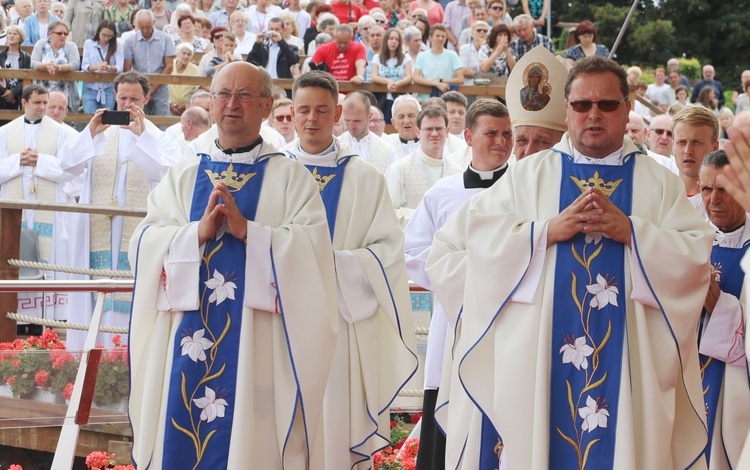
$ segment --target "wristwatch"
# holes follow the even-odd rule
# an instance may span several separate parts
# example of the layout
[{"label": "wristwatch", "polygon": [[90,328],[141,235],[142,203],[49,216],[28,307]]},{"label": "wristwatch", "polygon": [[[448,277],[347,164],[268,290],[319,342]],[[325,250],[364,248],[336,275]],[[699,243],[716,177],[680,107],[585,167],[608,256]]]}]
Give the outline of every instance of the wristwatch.
[{"label": "wristwatch", "polygon": [[441,77],[439,80],[439,83],[443,83],[443,79]]}]

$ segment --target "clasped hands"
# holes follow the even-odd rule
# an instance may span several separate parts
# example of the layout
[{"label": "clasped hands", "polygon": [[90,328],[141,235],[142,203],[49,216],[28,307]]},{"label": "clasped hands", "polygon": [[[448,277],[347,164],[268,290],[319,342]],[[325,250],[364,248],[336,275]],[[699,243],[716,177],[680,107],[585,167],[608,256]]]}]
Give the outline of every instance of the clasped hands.
[{"label": "clasped hands", "polygon": [[29,148],[20,153],[20,166],[37,166],[38,157],[39,155],[37,151]]},{"label": "clasped hands", "polygon": [[597,188],[590,188],[583,193],[565,209],[549,221],[547,241],[547,247],[557,243],[569,240],[579,233],[591,233],[600,232],[613,240],[631,246],[631,227],[629,218]]},{"label": "clasped hands", "polygon": [[203,244],[210,239],[214,237],[222,224],[226,219],[227,231],[236,238],[242,240],[246,239],[247,235],[247,220],[241,213],[231,193],[225,184],[219,183],[214,188],[209,197],[207,206],[201,219],[198,226],[199,245]]}]

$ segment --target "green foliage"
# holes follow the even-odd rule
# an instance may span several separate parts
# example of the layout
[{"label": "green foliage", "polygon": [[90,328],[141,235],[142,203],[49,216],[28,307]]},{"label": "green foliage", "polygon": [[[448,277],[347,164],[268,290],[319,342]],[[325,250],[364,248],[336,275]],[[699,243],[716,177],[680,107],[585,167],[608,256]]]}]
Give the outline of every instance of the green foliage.
[{"label": "green foliage", "polygon": [[698,59],[694,58],[679,58],[680,68],[680,73],[685,76],[692,80],[700,80],[702,77],[702,67]]},{"label": "green foliage", "polygon": [[666,64],[672,54],[676,46],[676,41],[674,35],[675,29],[671,22],[667,20],[656,20],[642,24],[633,25],[632,35],[629,35],[628,44],[629,49],[638,51],[640,60],[649,64]]},{"label": "green foliage", "polygon": [[129,386],[127,360],[127,351],[123,346],[112,350],[104,352],[100,364],[94,392],[94,402],[101,407],[118,403],[129,394]]}]

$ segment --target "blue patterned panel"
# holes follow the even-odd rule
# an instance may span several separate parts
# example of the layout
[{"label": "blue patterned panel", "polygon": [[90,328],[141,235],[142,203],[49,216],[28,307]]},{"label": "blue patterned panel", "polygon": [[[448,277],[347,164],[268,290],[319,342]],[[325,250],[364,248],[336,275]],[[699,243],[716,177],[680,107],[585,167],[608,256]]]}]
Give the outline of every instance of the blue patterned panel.
[{"label": "blue patterned panel", "polygon": [[432,298],[431,293],[427,292],[410,292],[412,308],[413,312],[422,311],[426,311],[428,312],[432,310]]},{"label": "blue patterned panel", "polygon": [[108,251],[92,251],[90,254],[90,265],[91,269],[112,269],[112,262],[111,251],[107,250]]}]

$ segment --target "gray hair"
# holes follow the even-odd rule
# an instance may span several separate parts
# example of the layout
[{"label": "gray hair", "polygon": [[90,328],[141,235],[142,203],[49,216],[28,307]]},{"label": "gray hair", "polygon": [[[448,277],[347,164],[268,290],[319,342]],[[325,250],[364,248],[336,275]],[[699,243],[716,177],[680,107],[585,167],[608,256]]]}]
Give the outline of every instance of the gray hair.
[{"label": "gray hair", "polygon": [[727,155],[724,150],[719,149],[706,154],[702,162],[702,166],[708,166],[719,169],[729,164],[729,161]]},{"label": "gray hair", "polygon": [[143,15],[147,15],[152,21],[155,21],[155,16],[153,12],[149,9],[141,9],[137,11],[135,18],[135,22],[137,22],[139,17],[143,17]]},{"label": "gray hair", "polygon": [[411,102],[417,106],[417,112],[421,112],[422,107],[418,100],[414,96],[407,94],[402,94],[395,99],[392,106],[391,110],[392,112],[392,116],[396,114],[395,110],[398,104],[407,102]]},{"label": "gray hair", "polygon": [[348,24],[340,24],[336,27],[335,31],[335,35],[336,34],[340,32],[345,32],[349,34],[349,35],[353,35],[353,28]]},{"label": "gray hair", "polygon": [[327,43],[332,42],[333,39],[329,34],[325,33],[320,33],[316,35],[315,40],[316,46],[318,46]]},{"label": "gray hair", "polygon": [[194,55],[195,49],[194,51],[194,47],[190,44],[185,42],[178,44],[176,47],[176,51],[178,54],[181,50],[186,49],[190,52],[191,56]]},{"label": "gray hair", "polygon": [[357,22],[357,26],[359,30],[365,26],[371,26],[376,24],[374,18],[369,15],[362,15]]},{"label": "gray hair", "polygon": [[337,17],[331,13],[326,12],[318,16],[318,30],[322,30],[326,29],[329,25],[338,25],[339,21]]},{"label": "gray hair", "polygon": [[422,37],[422,32],[415,26],[409,26],[403,31],[404,41],[406,42],[410,41],[414,36],[418,36],[420,38],[420,42]]},{"label": "gray hair", "polygon": [[520,14],[513,19],[513,25],[516,27],[523,24],[529,24],[529,25],[533,24],[533,19],[530,15],[524,14]]}]

